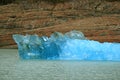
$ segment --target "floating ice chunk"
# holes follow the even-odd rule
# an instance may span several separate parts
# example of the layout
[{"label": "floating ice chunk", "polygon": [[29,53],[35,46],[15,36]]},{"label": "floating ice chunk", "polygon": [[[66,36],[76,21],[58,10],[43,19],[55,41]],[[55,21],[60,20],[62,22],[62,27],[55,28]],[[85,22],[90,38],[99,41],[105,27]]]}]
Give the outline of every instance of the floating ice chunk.
[{"label": "floating ice chunk", "polygon": [[97,41],[85,40],[72,39],[68,41],[63,45],[61,54],[60,55],[60,59],[63,60],[72,60],[70,59],[75,60],[111,60],[118,61],[116,60],[120,61],[120,53],[119,48],[120,50],[120,44],[118,43],[119,44],[115,43],[101,43]]},{"label": "floating ice chunk", "polygon": [[23,37],[25,36],[17,34],[15,35],[13,35],[13,37],[16,43],[19,44],[21,42],[23,42]]},{"label": "floating ice chunk", "polygon": [[82,40],[86,39],[86,38],[83,33],[79,31],[74,30],[66,33],[65,32],[65,37],[72,39],[82,39]]},{"label": "floating ice chunk", "polygon": [[17,34],[13,35],[13,37],[18,46],[19,54],[22,59],[39,59],[58,60],[107,60],[120,61],[120,43],[112,43],[104,42],[106,43],[101,43],[97,41],[89,40],[85,37],[83,33],[78,31],[73,30],[73,31],[68,32],[64,34],[57,32],[53,33],[50,37],[44,36],[40,37],[37,35],[27,35],[25,36]]}]

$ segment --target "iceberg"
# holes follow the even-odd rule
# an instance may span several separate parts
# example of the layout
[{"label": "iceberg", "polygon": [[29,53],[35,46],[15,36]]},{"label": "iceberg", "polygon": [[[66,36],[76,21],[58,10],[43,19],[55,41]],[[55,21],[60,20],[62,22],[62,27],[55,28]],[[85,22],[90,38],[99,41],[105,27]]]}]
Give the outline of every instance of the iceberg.
[{"label": "iceberg", "polygon": [[87,39],[82,32],[74,30],[63,34],[59,32],[54,32],[50,37],[44,36],[39,37],[39,36],[35,34],[36,35],[25,35],[15,34],[13,35],[13,39],[14,39],[18,46],[18,50],[20,58],[25,59],[33,59],[50,60],[103,60],[120,61],[120,43],[111,43],[107,42],[101,43],[97,41]]}]

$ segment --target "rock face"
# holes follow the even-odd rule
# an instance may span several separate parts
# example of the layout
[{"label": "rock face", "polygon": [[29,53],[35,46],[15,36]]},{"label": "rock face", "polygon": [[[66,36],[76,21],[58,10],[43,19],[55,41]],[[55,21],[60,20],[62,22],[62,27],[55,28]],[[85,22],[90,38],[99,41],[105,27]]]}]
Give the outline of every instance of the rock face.
[{"label": "rock face", "polygon": [[4,5],[0,6],[0,48],[16,48],[16,45],[12,38],[12,35],[15,34],[38,34],[39,36],[43,35],[47,35],[48,36],[52,33],[56,31],[58,31],[64,33],[73,30],[78,30],[83,32],[88,39],[99,40],[97,41],[104,42],[120,42],[120,2],[118,1],[111,2],[100,0],[72,0],[68,2],[60,3],[56,4],[56,5],[48,3],[43,1],[38,3],[32,3],[24,1],[20,3]]}]

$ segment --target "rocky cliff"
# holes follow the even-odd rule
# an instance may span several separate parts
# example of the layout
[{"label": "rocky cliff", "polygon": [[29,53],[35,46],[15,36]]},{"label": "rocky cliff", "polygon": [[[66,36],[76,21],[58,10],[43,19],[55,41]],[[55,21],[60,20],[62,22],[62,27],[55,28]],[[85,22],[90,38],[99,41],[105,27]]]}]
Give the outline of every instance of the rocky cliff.
[{"label": "rocky cliff", "polygon": [[108,0],[109,1],[99,0],[69,0],[71,1],[53,4],[43,1],[35,3],[24,1],[23,1],[19,3],[13,3],[5,5],[1,5],[0,8],[0,48],[16,48],[16,45],[12,38],[12,34],[37,34],[41,36],[43,35],[47,35],[48,36],[55,31],[64,32],[62,33],[72,30],[78,30],[83,32],[88,39],[97,40],[101,42],[120,42],[120,2],[118,1],[114,1],[112,2]]}]

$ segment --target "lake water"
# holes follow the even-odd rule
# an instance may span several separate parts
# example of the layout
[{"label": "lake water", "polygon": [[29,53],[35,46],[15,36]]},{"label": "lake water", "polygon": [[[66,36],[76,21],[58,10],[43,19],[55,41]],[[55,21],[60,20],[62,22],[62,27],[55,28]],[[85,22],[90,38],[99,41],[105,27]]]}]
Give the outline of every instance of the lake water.
[{"label": "lake water", "polygon": [[18,53],[16,49],[0,49],[0,80],[120,80],[120,62],[104,61],[62,61],[58,61],[38,60],[20,60],[18,56]]}]

